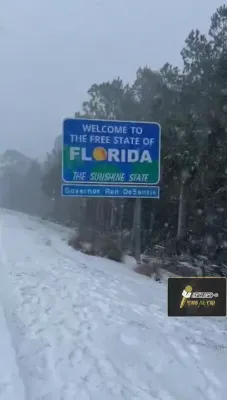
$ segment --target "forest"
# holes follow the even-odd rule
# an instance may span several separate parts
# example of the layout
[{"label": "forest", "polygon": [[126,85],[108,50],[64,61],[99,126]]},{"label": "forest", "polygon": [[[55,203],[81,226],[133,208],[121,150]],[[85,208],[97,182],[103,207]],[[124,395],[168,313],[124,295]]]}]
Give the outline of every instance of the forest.
[{"label": "forest", "polygon": [[34,208],[29,210],[24,205],[17,206],[18,199],[12,196],[9,188],[4,200],[3,206],[11,200],[10,207],[42,216],[66,225],[79,226],[82,236],[113,235],[121,246],[121,251],[134,252],[138,229],[141,231],[141,247],[143,252],[147,251],[151,253],[159,246],[167,257],[179,257],[183,254],[195,258],[199,256],[220,267],[219,271],[224,271],[227,263],[227,160],[226,156],[227,142],[227,6],[221,6],[211,17],[209,32],[206,36],[198,30],[192,30],[186,39],[181,54],[183,65],[182,69],[167,62],[158,71],[154,71],[151,66],[142,66],[136,72],[135,81],[131,84],[123,82],[121,78],[99,84],[94,83],[88,91],[88,98],[82,105],[81,111],[75,112],[74,117],[143,121],[156,121],[162,126],[161,192],[160,199],[142,199],[141,204],[141,222],[138,228],[137,209],[138,203],[135,199],[94,199],[61,198],[61,137],[57,138],[51,153],[47,155],[44,165],[30,167],[36,170],[38,184],[35,189],[35,181],[31,182],[31,170],[19,184],[27,186],[27,193],[31,184],[33,194],[41,190],[46,199],[42,201],[42,210]]}]

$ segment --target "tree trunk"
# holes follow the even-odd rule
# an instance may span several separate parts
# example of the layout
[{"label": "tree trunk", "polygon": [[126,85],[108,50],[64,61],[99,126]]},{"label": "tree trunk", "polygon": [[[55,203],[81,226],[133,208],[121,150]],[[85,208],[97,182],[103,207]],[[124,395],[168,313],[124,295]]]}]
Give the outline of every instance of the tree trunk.
[{"label": "tree trunk", "polygon": [[179,206],[178,219],[178,225],[176,245],[176,254],[179,255],[183,252],[187,252],[188,248],[187,244],[188,234],[188,228],[189,210],[189,206],[190,192],[191,184],[195,176],[191,176],[185,179],[184,178],[184,172],[182,171],[181,181],[180,196]]},{"label": "tree trunk", "polygon": [[114,199],[110,201],[111,206],[110,215],[110,224],[111,230],[114,230],[116,228],[117,222],[117,208],[115,202],[115,201]]},{"label": "tree trunk", "polygon": [[141,199],[137,198],[139,199],[136,199],[135,207],[136,221],[135,241],[135,257],[138,265],[139,264],[141,263]]},{"label": "tree trunk", "polygon": [[187,237],[187,231],[188,225],[187,227],[188,219],[188,200],[189,196],[187,183],[184,183],[182,179],[181,183],[180,194],[179,208],[178,217],[177,241],[181,241],[186,239]]},{"label": "tree trunk", "polygon": [[123,223],[124,207],[124,202],[122,201],[120,205],[120,210],[119,227],[118,239],[119,241],[119,248],[121,252],[123,247],[123,245],[122,247],[123,235]]}]

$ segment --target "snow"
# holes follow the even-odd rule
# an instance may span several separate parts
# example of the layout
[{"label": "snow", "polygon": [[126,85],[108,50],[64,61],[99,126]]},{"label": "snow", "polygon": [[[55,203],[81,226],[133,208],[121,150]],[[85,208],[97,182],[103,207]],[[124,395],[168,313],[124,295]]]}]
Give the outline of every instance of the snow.
[{"label": "snow", "polygon": [[8,330],[2,305],[0,305],[0,330],[1,334],[0,349],[0,399],[13,399],[24,400],[24,389],[22,381],[20,380],[19,371],[17,365],[15,350],[12,344],[10,335]]},{"label": "snow", "polygon": [[0,400],[7,400],[188,400],[192,398],[199,400],[225,400],[227,387],[226,375],[227,365],[227,319],[209,318],[168,318],[166,314],[166,286],[134,273],[129,267],[100,258],[87,256],[68,247],[67,240],[70,230],[24,215],[3,210],[1,214],[0,261],[1,266],[0,293]]}]

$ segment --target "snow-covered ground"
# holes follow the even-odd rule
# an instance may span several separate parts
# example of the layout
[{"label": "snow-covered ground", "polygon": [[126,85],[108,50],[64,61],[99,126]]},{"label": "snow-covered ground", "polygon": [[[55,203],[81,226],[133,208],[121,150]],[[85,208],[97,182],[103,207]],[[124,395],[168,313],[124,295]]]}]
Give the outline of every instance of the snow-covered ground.
[{"label": "snow-covered ground", "polygon": [[68,247],[66,240],[68,233],[65,229],[24,215],[1,211],[0,264],[0,400],[188,400],[193,398],[199,400],[225,400],[227,391],[227,323],[225,319],[168,318],[166,314],[166,286],[136,274],[123,265],[98,258],[84,255]]}]

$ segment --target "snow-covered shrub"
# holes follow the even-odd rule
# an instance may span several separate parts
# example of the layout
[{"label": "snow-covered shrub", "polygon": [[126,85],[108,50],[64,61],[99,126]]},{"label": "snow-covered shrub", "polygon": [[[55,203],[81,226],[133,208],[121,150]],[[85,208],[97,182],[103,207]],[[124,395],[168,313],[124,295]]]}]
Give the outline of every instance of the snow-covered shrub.
[{"label": "snow-covered shrub", "polygon": [[76,250],[81,250],[81,242],[80,242],[78,234],[74,234],[70,239],[69,237],[68,244],[68,245],[75,249]]},{"label": "snow-covered shrub", "polygon": [[154,261],[149,261],[151,262],[142,262],[142,263],[137,265],[134,269],[135,272],[137,273],[148,277],[151,278],[153,277],[156,281],[161,281],[161,278],[160,265],[158,262]]},{"label": "snow-covered shrub", "polygon": [[88,229],[87,230],[83,229],[83,231],[73,235],[68,242],[69,246],[73,247],[75,250],[79,250],[86,254],[91,255],[108,258],[110,260],[121,262],[123,258],[123,251],[120,249],[119,242],[117,235],[111,234],[105,234],[97,232],[94,232],[94,230]]},{"label": "snow-covered shrub", "polygon": [[104,235],[100,235],[97,239],[95,245],[100,256],[107,258],[114,261],[121,262],[123,259],[123,252],[119,246],[119,242],[117,238],[113,236]]},{"label": "snow-covered shrub", "polygon": [[97,232],[92,231],[88,229],[87,231],[85,230],[74,235],[69,240],[68,244],[75,249],[81,251],[86,254],[90,255],[94,255],[107,258],[114,261],[121,262],[123,258],[123,252],[120,248],[118,239],[116,235],[104,234]]}]

